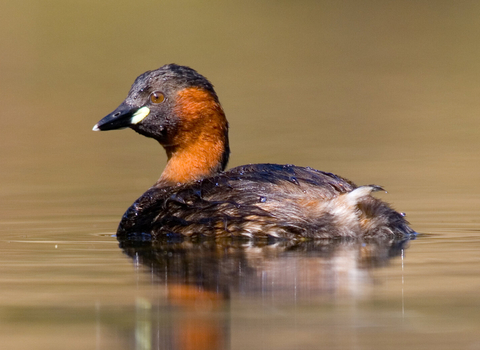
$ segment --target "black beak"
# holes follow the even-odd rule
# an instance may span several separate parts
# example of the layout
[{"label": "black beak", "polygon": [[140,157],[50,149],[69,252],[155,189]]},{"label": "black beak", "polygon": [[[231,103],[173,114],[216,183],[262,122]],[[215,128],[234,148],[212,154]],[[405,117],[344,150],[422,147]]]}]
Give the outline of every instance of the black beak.
[{"label": "black beak", "polygon": [[132,119],[134,115],[138,110],[138,108],[133,107],[129,106],[124,102],[115,110],[111,113],[106,116],[102,119],[93,127],[92,131],[103,131],[121,129],[128,127],[132,124]]}]

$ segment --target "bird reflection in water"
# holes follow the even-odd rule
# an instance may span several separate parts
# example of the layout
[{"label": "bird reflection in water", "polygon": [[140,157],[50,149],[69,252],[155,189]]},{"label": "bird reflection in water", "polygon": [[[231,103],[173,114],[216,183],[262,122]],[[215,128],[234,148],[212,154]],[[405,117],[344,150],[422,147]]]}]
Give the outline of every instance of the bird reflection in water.
[{"label": "bird reflection in water", "polygon": [[[366,241],[350,240],[293,242],[289,241],[271,242],[255,241],[219,240],[163,242],[120,240],[120,246],[125,253],[154,276],[154,281],[166,290],[168,310],[163,309],[157,317],[151,314],[136,324],[137,328],[147,322],[153,329],[145,341],[149,344],[136,349],[172,349],[179,350],[230,349],[230,335],[234,330],[230,328],[230,302],[235,301],[249,302],[261,300],[262,305],[279,306],[290,303],[298,304],[341,299],[356,299],[362,297],[372,285],[371,269],[386,265],[391,258],[401,255],[408,244],[408,240],[372,240]],[[165,318],[165,313],[175,316]]]}]

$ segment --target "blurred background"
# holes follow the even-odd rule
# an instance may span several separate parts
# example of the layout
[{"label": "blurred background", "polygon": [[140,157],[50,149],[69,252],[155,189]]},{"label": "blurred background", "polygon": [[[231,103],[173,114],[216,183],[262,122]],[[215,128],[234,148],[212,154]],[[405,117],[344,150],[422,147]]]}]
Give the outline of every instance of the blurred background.
[{"label": "blurred background", "polygon": [[[0,231],[1,332],[10,349],[37,348],[55,349],[66,338],[79,340],[73,348],[108,348],[107,344],[124,344],[118,335],[112,339],[98,329],[98,305],[110,304],[107,318],[121,318],[121,307],[134,308],[135,295],[153,286],[141,280],[144,274],[135,272],[113,236],[123,211],[159,177],[167,158],[159,145],[130,131],[91,132],[93,125],[122,102],[137,75],[169,63],[189,65],[212,81],[229,120],[232,155],[229,166],[260,162],[291,163],[336,173],[360,184],[380,184],[389,191],[378,195],[406,214],[413,227],[423,235],[409,246],[406,263],[410,270],[401,270],[400,260],[375,274],[404,277],[410,272],[410,296],[418,302],[439,294],[443,298],[431,303],[432,310],[446,304],[445,313],[425,316],[438,323],[424,331],[452,329],[447,313],[466,321],[466,326],[454,329],[465,343],[436,342],[436,348],[480,347],[473,331],[480,325],[478,317],[464,315],[478,305],[478,268],[480,189],[479,141],[480,81],[480,3],[473,1],[215,1],[90,1],[20,0],[0,3],[0,121]],[[290,348],[315,348],[314,333],[303,332],[302,343],[292,343]],[[248,332],[230,330],[237,348],[243,347],[243,335],[254,331],[245,326]],[[80,305],[90,305],[84,321],[77,321]],[[388,300],[389,290],[383,285],[380,299]],[[260,348],[280,347],[273,339]],[[369,347],[392,345],[378,341]],[[349,347],[361,346],[352,339]],[[27,332],[36,337],[20,337]],[[339,335],[349,331],[338,328]]]},{"label": "blurred background", "polygon": [[213,81],[230,122],[232,150],[231,166],[254,162],[294,163],[340,174],[358,183],[379,183],[389,190],[391,199],[405,211],[423,210],[440,201],[462,205],[478,192],[477,176],[479,84],[477,80],[480,24],[477,20],[479,6],[476,2],[424,1],[385,2],[381,1],[307,1],[300,3],[289,1],[242,2],[234,3],[192,1],[88,2],[65,1],[23,1],[2,3],[1,65],[2,119],[2,194],[16,196],[20,193],[51,195],[64,191],[79,193],[113,190],[126,198],[122,208],[157,179],[165,163],[164,151],[153,141],[139,137],[132,132],[91,133],[91,126],[122,102],[135,78],[142,72],[173,62],[193,67]]}]

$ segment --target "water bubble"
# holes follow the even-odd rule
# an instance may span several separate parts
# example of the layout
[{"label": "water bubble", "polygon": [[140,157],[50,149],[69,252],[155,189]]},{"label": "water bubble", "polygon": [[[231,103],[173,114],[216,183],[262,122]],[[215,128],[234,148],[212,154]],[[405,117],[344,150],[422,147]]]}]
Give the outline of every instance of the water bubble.
[{"label": "water bubble", "polygon": [[300,184],[296,177],[291,177],[290,176],[289,181],[297,185],[301,185]]}]

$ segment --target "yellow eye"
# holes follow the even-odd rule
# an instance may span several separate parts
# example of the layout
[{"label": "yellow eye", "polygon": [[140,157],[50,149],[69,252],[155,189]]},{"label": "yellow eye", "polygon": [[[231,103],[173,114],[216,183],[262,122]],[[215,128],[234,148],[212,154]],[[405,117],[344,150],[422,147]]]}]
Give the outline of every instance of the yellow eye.
[{"label": "yellow eye", "polygon": [[165,99],[165,98],[164,94],[158,91],[157,92],[153,92],[150,96],[150,99],[152,103],[158,104],[164,101]]}]

